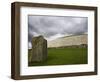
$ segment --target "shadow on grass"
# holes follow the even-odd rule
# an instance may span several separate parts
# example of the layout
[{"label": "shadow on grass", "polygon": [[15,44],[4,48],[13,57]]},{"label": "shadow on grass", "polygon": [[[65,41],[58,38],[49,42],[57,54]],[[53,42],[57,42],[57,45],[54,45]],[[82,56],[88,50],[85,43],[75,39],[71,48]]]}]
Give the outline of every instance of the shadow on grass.
[{"label": "shadow on grass", "polygon": [[31,66],[40,66],[47,65],[49,60],[50,61],[51,61],[55,59],[54,57],[50,56],[49,57],[48,55],[47,60],[39,62],[30,62],[28,63],[30,67]]}]

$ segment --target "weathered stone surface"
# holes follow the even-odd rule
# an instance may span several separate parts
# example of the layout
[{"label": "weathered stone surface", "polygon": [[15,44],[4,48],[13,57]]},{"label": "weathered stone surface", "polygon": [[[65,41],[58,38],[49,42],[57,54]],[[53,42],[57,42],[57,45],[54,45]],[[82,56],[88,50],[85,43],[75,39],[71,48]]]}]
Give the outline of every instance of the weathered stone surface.
[{"label": "weathered stone surface", "polygon": [[45,61],[47,58],[47,40],[44,39],[43,36],[39,36],[37,37],[33,37],[32,42],[32,49],[30,62],[38,62]]}]

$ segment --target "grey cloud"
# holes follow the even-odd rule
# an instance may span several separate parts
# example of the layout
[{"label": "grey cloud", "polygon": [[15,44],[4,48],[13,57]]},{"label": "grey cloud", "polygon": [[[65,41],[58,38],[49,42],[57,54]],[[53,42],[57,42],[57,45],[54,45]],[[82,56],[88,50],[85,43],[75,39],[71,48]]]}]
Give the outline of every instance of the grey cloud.
[{"label": "grey cloud", "polygon": [[57,34],[66,34],[64,35],[68,34],[70,35],[71,34],[82,34],[87,32],[88,28],[88,18],[84,17],[69,17],[65,16],[67,17],[52,16],[37,16],[32,15],[28,16],[28,41],[30,44],[32,37],[40,35],[42,35],[46,38],[48,38]]}]

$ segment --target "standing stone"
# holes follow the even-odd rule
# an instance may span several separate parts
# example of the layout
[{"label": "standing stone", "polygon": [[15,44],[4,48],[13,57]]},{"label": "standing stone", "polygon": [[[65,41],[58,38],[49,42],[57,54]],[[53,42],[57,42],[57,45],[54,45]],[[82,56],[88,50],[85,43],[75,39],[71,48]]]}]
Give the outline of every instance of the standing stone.
[{"label": "standing stone", "polygon": [[39,36],[37,37],[33,37],[32,40],[32,50],[31,55],[30,62],[41,62],[46,60],[47,58],[47,40],[44,39],[43,36]]}]

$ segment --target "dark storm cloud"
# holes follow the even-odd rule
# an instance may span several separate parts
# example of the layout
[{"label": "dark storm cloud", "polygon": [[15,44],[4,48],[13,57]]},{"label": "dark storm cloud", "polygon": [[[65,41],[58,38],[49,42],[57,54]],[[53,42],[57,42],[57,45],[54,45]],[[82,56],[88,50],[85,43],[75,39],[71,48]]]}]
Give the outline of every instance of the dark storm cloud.
[{"label": "dark storm cloud", "polygon": [[66,15],[66,17],[50,16],[38,16],[30,15],[32,16],[28,16],[28,39],[29,45],[30,45],[32,37],[40,35],[42,35],[46,38],[49,39],[51,37],[59,34],[60,35],[68,35],[72,34],[73,35],[87,33],[88,26],[87,22],[88,24],[88,19],[85,17],[67,17]]}]

